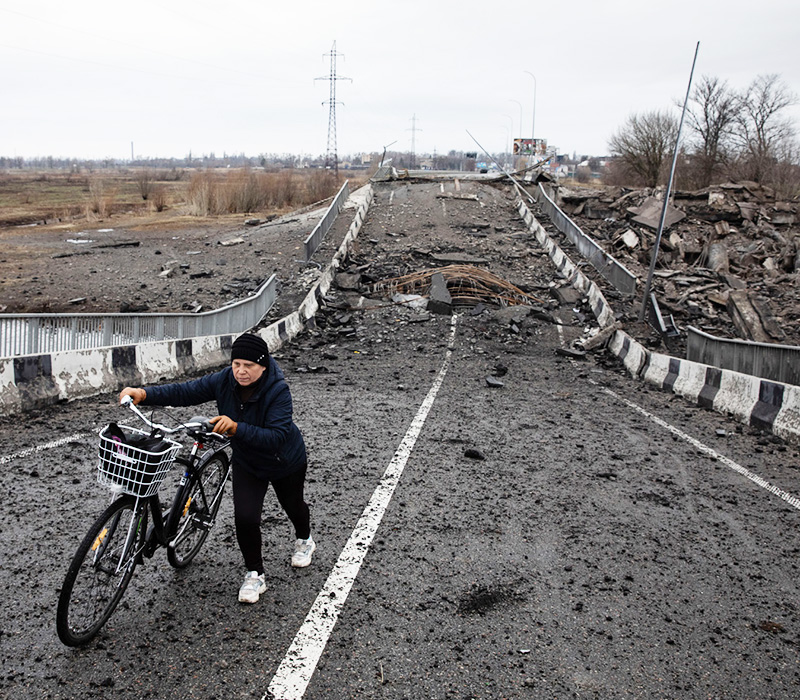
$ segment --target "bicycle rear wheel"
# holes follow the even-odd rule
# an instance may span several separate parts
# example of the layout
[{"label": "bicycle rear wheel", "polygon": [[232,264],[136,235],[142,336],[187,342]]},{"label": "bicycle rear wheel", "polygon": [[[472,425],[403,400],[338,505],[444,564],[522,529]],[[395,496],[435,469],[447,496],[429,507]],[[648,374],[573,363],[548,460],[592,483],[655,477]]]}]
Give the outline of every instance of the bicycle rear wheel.
[{"label": "bicycle rear wheel", "polygon": [[208,536],[221,502],[229,470],[229,460],[226,452],[220,451],[212,454],[200,464],[176,495],[170,514],[167,530],[172,539],[167,548],[168,561],[175,568],[184,568],[190,563],[200,550]]},{"label": "bicycle rear wheel", "polygon": [[125,591],[137,564],[137,555],[144,543],[146,534],[147,508],[144,500],[137,505],[136,499],[130,496],[123,496],[112,503],[93,524],[75,553],[62,586],[57,609],[56,624],[59,638],[66,646],[78,646],[89,642],[101,629],[115,609]]}]

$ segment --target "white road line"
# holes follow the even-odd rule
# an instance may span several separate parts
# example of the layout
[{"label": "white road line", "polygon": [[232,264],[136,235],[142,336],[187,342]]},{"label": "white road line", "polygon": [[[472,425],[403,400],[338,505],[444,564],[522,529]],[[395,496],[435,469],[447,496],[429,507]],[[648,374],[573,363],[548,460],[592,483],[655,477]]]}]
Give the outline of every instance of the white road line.
[{"label": "white road line", "polygon": [[695,448],[719,461],[746,478],[780,498],[796,509],[800,510],[800,498],[793,495],[771,484],[766,480],[730,459],[721,454],[658,417],[652,414],[643,408],[605,388],[605,392],[627,405],[634,410],[649,418],[675,435],[692,444]]},{"label": "white road line", "polygon": [[85,433],[77,433],[72,435],[53,441],[39,445],[35,447],[24,450],[11,455],[0,457],[0,466],[32,454],[45,450],[57,447],[69,442],[82,440],[89,435]]},{"label": "white road line", "polygon": [[455,336],[457,316],[451,320],[451,329],[444,361],[429,391],[371,497],[328,578],[317,597],[272,679],[262,700],[300,700],[304,694],[381,521],[449,367]]}]

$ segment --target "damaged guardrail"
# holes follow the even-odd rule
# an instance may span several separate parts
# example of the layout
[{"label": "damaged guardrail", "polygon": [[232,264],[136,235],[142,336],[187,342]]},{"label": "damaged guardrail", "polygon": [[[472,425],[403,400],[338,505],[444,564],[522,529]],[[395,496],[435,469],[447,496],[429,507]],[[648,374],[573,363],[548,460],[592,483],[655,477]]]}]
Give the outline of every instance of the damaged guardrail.
[{"label": "damaged guardrail", "polygon": [[349,181],[346,179],[342,186],[323,216],[317,224],[312,232],[304,241],[305,257],[305,261],[309,262],[329,231],[337,217],[341,209],[349,195]]},{"label": "damaged guardrail", "polygon": [[98,348],[102,347],[134,345],[139,343],[166,340],[180,340],[194,337],[241,333],[257,324],[274,305],[276,298],[276,276],[272,275],[255,293],[246,298],[207,312],[158,314],[154,313],[132,314],[0,314],[0,357],[13,357]]},{"label": "damaged guardrail", "polygon": [[691,326],[687,326],[687,359],[693,361],[751,375],[778,382],[800,386],[800,347],[716,337]]},{"label": "damaged guardrail", "polygon": [[600,247],[597,243],[583,232],[559,207],[547,193],[540,183],[534,191],[534,198],[538,204],[556,227],[568,238],[586,260],[621,293],[632,296],[636,293],[637,283],[637,277]]}]

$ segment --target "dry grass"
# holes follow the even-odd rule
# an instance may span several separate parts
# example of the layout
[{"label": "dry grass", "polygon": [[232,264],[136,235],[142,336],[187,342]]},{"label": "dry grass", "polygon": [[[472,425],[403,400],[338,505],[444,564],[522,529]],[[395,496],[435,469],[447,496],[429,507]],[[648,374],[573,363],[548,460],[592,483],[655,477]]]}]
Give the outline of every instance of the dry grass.
[{"label": "dry grass", "polygon": [[[0,226],[11,226],[59,220],[66,221],[85,219],[96,221],[121,213],[147,213],[148,205],[143,201],[134,172],[109,171],[98,173],[31,172],[10,172],[0,173]],[[176,188],[176,183],[163,183],[167,190]]]},{"label": "dry grass", "polygon": [[323,200],[334,195],[340,186],[331,172],[320,170],[286,170],[275,173],[255,172],[249,169],[222,172],[204,171],[195,173],[190,181],[186,198],[187,212],[196,216],[204,216],[237,213],[272,213],[294,209]]},{"label": "dry grass", "polygon": [[[286,170],[270,173],[246,169],[197,171],[193,173],[164,171],[131,169],[74,173],[13,171],[0,172],[0,226],[16,226],[41,222],[98,221],[123,214],[127,216],[144,216],[169,210],[202,217],[242,213],[281,213],[326,199],[334,194],[341,185],[330,172],[321,170]],[[360,180],[351,180],[351,191],[367,179],[362,175]]]}]

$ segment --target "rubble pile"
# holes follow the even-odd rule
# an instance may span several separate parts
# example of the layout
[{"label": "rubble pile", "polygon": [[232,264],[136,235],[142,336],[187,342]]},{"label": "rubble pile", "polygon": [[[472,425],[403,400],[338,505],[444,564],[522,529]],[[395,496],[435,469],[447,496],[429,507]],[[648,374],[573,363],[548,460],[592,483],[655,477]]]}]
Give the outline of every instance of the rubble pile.
[{"label": "rubble pile", "polygon": [[[689,324],[716,336],[800,346],[800,220],[797,202],[778,201],[773,190],[749,181],[717,185],[693,192],[675,191],[667,208],[652,289],[664,313],[672,315],[681,331]],[[663,206],[663,190],[627,190],[617,187],[598,189],[576,189],[560,187],[557,192],[557,204],[581,229],[641,280],[646,280]]]}]

